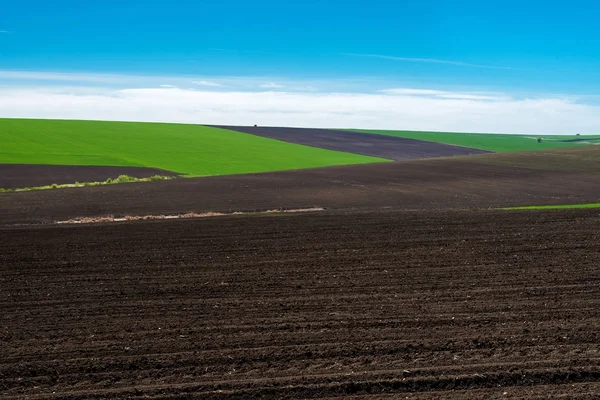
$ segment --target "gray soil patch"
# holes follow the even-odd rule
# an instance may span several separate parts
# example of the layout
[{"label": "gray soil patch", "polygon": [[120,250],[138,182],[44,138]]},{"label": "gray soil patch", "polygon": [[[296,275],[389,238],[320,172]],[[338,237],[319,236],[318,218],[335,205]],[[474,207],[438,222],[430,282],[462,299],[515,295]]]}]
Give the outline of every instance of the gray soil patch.
[{"label": "gray soil patch", "polygon": [[220,126],[214,127],[232,130],[264,137],[297,144],[382,158],[401,161],[406,160],[491,153],[488,151],[425,141],[373,134],[336,130],[304,128],[270,127]]},{"label": "gray soil patch", "polygon": [[109,178],[115,178],[121,175],[127,175],[139,178],[146,178],[154,175],[173,176],[179,176],[175,173],[154,168],[134,167],[102,166],[81,166],[47,165],[9,164],[0,164],[0,188],[11,189],[26,187],[56,184],[66,184],[78,182],[88,182],[103,181]]}]

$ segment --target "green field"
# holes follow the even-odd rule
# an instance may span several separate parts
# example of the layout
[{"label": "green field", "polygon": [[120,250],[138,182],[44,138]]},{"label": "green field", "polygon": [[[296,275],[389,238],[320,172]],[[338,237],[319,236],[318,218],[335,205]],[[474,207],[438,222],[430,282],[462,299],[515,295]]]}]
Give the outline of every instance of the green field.
[{"label": "green field", "polygon": [[[393,136],[411,139],[415,139],[487,150],[497,152],[529,151],[536,150],[541,150],[588,145],[591,143],[596,143],[600,144],[600,134],[596,136],[548,136],[500,134],[485,134],[463,133],[439,132],[399,131],[375,130],[352,130],[352,131]],[[559,140],[572,140],[578,138],[579,142],[562,142]],[[537,138],[542,137],[542,142],[538,143]]]},{"label": "green field", "polygon": [[589,204],[582,204],[562,205],[558,205],[536,206],[527,206],[513,207],[501,208],[504,210],[541,210],[564,209],[583,209],[596,208],[600,208],[600,203],[591,203]]},{"label": "green field", "polygon": [[86,121],[5,119],[0,119],[0,164],[34,164],[153,167],[190,176],[206,176],[310,168],[337,165],[358,164],[388,161],[383,159],[292,144],[237,132],[197,125],[175,124]]}]

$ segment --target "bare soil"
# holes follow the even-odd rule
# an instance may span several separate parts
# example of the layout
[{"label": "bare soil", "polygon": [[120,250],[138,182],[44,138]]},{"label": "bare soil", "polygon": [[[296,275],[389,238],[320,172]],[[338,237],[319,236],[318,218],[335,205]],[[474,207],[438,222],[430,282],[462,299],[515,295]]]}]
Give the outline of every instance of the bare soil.
[{"label": "bare soil", "polygon": [[489,164],[503,166],[519,167],[544,170],[549,171],[572,172],[600,172],[600,145],[576,147],[539,151],[488,154],[457,158],[457,160],[479,164]]},{"label": "bare soil", "polygon": [[600,390],[600,240],[598,211],[588,210],[528,212],[468,211],[386,212],[334,212],[170,221],[147,221],[118,224],[0,228],[0,396],[4,399],[119,399],[382,398],[436,399],[441,398],[595,398]]},{"label": "bare soil", "polygon": [[226,126],[215,126],[215,127],[232,130],[297,144],[327,149],[383,158],[391,160],[405,160],[492,153],[488,151],[419,140],[409,139],[383,135],[346,131],[324,129],[273,127]]},{"label": "bare soil", "polygon": [[154,175],[173,176],[178,176],[175,173],[155,168],[133,167],[91,166],[35,165],[19,164],[0,164],[0,188],[10,189],[37,186],[42,186],[54,184],[66,184],[78,182],[87,182],[104,181],[109,178],[115,178],[121,175],[127,175],[139,178],[146,178]]},{"label": "bare soil", "polygon": [[[478,156],[468,160],[440,159],[174,181],[37,192],[0,194],[0,399],[160,399],[341,398],[364,399],[596,398],[600,390],[600,214],[598,210],[500,211],[485,208],[515,205],[599,202],[599,152],[590,149],[537,155]],[[324,207],[328,210],[313,213],[244,215],[172,220],[170,216],[305,208]],[[114,218],[105,224],[15,225],[62,221],[80,217],[99,222],[109,214]],[[113,223],[129,215],[143,220]],[[163,220],[151,220],[148,216],[166,216]]]},{"label": "bare soil", "polygon": [[[569,171],[523,168],[463,161],[451,159],[427,160],[337,167],[258,174],[173,180],[143,184],[110,185],[99,187],[54,190],[50,191],[0,194],[0,224],[43,223],[84,217],[140,215],[162,215],[215,212],[250,212],[276,209],[321,207],[329,209],[369,209],[386,207],[397,209],[489,208],[510,206],[582,203],[596,203],[600,198],[600,171]],[[600,158],[595,158],[595,164],[600,164]]]}]

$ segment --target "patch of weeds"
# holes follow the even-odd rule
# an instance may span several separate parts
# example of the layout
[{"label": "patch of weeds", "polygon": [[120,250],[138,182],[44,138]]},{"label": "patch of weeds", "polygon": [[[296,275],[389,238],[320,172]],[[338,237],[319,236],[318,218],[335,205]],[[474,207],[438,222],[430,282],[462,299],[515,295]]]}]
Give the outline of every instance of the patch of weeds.
[{"label": "patch of weeds", "polygon": [[[117,178],[113,180],[113,183],[126,183],[139,181],[138,178],[136,178],[126,175],[121,175],[117,177]],[[146,179],[150,179],[148,178],[143,178]]]},{"label": "patch of weeds", "polygon": [[0,193],[6,193],[30,191],[44,190],[68,188],[87,187],[92,187],[115,184],[126,183],[146,182],[168,180],[174,179],[174,177],[156,175],[145,178],[138,178],[125,175],[121,175],[116,178],[108,178],[107,180],[100,182],[76,182],[73,184],[57,184],[55,183],[50,185],[31,187],[27,187],[12,189],[8,189],[0,188]]}]

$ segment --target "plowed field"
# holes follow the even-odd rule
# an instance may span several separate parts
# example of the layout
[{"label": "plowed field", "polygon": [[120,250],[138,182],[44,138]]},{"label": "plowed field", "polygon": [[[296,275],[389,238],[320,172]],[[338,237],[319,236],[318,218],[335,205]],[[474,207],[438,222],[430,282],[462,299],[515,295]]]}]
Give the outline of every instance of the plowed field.
[{"label": "plowed field", "polygon": [[0,397],[7,399],[81,399],[294,398],[373,397],[388,398],[593,398],[600,390],[600,242],[598,210],[540,212],[458,211],[412,212],[325,213],[310,215],[223,217],[199,220],[147,222],[84,226],[4,227],[0,231]]},{"label": "plowed field", "polygon": [[214,126],[219,128],[248,133],[254,135],[307,146],[377,157],[393,160],[405,160],[481,154],[491,153],[490,151],[426,141],[383,135],[363,133],[359,132],[324,129],[276,127],[226,126]]},{"label": "plowed field", "polygon": [[396,209],[416,209],[485,208],[552,204],[595,203],[600,199],[599,171],[554,171],[455,161],[451,159],[436,160],[373,164],[270,173],[174,180],[150,183],[113,185],[100,187],[0,194],[0,224],[52,222],[80,217],[140,215],[153,214],[174,214],[190,212],[218,212],[257,211],[285,208],[369,209],[385,207]]}]

